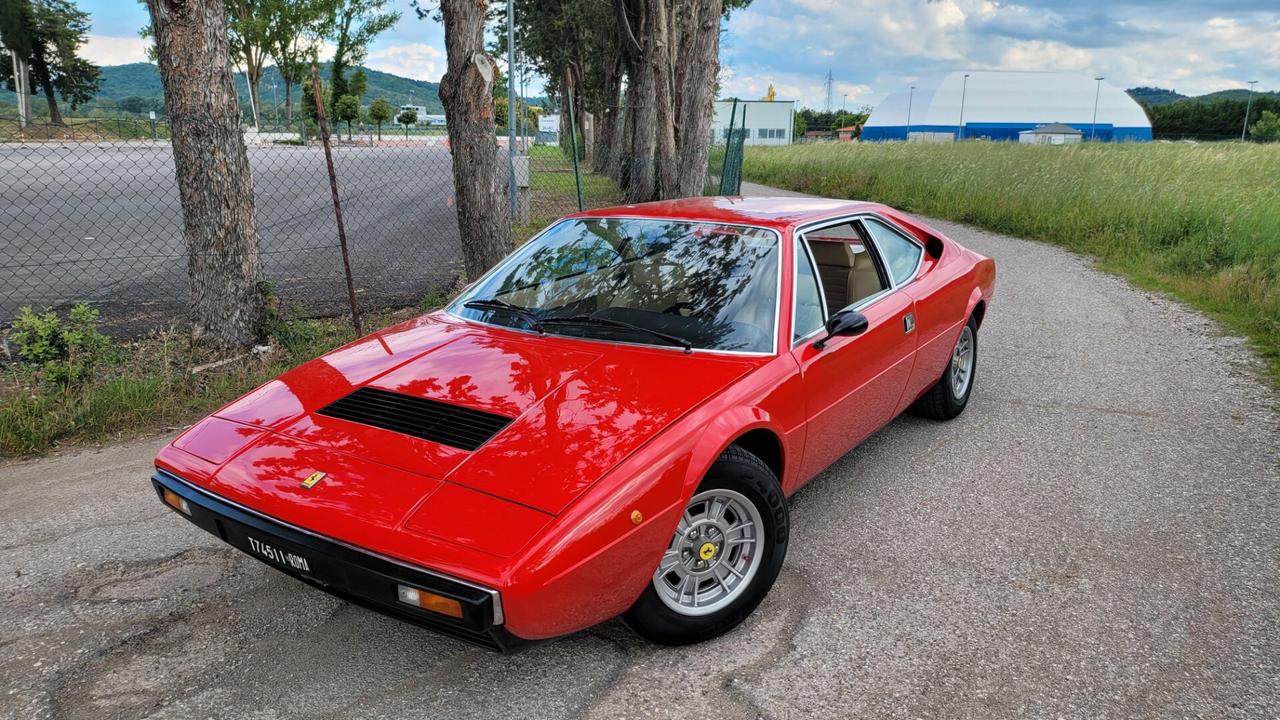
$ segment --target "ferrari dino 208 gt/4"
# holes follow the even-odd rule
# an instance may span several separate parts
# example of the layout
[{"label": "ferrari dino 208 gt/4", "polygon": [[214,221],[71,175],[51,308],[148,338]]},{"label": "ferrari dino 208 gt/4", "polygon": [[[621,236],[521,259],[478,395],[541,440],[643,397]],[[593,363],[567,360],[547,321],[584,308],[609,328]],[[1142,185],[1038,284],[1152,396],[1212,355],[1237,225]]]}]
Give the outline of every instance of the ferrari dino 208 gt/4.
[{"label": "ferrari dino 208 gt/4", "polygon": [[285,373],[194,425],[159,453],[152,482],[161,500],[196,525],[286,574],[367,607],[497,650],[570,633],[620,615],[639,635],[661,644],[686,644],[717,636],[736,626],[759,604],[777,577],[792,534],[787,498],[831,463],[909,407],[931,418],[950,419],[962,413],[974,387],[979,332],[994,288],[995,264],[911,217],[883,205],[805,198],[696,198],[582,212],[554,223],[468,287],[445,308],[369,335]]}]

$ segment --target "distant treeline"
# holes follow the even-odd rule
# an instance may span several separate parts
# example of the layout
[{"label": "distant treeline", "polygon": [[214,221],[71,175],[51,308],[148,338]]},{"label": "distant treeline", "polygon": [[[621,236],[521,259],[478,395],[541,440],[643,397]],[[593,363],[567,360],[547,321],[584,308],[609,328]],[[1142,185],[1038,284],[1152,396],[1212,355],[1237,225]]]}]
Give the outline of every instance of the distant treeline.
[{"label": "distant treeline", "polygon": [[[1143,106],[1152,122],[1153,135],[1158,138],[1184,137],[1209,139],[1239,137],[1244,124],[1247,100],[1218,98],[1213,100],[1191,99],[1162,104],[1144,104]],[[1280,96],[1258,94],[1253,97],[1248,123],[1250,127],[1259,120],[1263,111],[1280,112]]]}]

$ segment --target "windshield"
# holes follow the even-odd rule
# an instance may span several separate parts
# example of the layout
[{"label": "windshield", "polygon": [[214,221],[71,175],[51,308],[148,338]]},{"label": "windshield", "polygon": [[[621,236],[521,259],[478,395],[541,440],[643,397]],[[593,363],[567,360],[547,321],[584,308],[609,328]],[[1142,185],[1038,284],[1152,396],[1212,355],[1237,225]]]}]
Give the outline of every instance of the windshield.
[{"label": "windshield", "polygon": [[774,348],[779,255],[778,235],[769,230],[712,223],[651,219],[586,218],[562,221],[522,247],[448,308],[455,315],[484,322],[590,338],[666,346],[677,344],[698,349],[770,353]]}]

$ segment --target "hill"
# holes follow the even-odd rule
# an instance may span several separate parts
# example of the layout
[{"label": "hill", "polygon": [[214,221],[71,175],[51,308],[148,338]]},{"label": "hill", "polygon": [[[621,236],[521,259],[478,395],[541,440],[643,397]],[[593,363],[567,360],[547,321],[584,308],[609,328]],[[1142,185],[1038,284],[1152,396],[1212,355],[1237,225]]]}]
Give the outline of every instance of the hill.
[{"label": "hill", "polygon": [[[416,80],[366,68],[368,88],[365,98],[366,102],[383,96],[394,105],[414,104],[425,106],[429,114],[443,114],[443,105],[439,101],[439,83]],[[103,98],[115,101],[128,97],[139,97],[159,100],[163,98],[163,90],[157,67],[149,62],[102,67],[103,82],[94,103]],[[269,108],[276,102],[283,104],[282,86],[275,67],[271,66],[265,69],[260,88],[263,106]],[[248,90],[243,73],[235,73],[235,84],[242,106],[247,108]],[[320,66],[321,78],[328,78],[329,64],[323,62]],[[295,87],[294,102],[298,101],[301,92]],[[271,88],[273,83],[279,85],[274,94]]]},{"label": "hill", "polygon": [[1144,86],[1132,88],[1125,91],[1136,101],[1145,105],[1161,105],[1185,99],[1189,97],[1173,90],[1155,87]]}]

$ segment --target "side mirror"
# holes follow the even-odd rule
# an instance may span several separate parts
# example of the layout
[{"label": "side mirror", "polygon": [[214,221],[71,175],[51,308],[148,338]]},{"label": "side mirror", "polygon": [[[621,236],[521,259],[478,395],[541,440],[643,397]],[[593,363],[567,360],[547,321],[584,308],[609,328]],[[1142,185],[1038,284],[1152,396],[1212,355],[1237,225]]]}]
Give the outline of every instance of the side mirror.
[{"label": "side mirror", "polygon": [[829,339],[837,335],[854,336],[861,334],[868,329],[869,321],[862,313],[850,310],[841,310],[830,317],[825,324],[827,335],[814,343],[813,347],[818,350],[822,350]]}]

